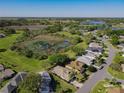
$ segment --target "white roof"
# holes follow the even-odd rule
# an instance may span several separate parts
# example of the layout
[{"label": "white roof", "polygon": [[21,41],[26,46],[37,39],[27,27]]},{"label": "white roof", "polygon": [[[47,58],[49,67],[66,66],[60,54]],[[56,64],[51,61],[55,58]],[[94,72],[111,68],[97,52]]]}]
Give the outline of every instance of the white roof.
[{"label": "white roof", "polygon": [[90,58],[95,59],[96,57],[96,55],[95,54],[91,52],[86,52],[88,53],[84,55]]},{"label": "white roof", "polygon": [[98,43],[93,42],[89,44],[89,47],[101,48],[103,48],[98,44],[100,43]]},{"label": "white roof", "polygon": [[91,65],[93,63],[93,59],[86,56],[80,56],[82,57],[78,57],[77,60],[78,61],[88,65]]},{"label": "white roof", "polygon": [[94,55],[97,57],[99,57],[101,54],[101,52],[94,52],[90,50],[86,50],[89,54]]}]

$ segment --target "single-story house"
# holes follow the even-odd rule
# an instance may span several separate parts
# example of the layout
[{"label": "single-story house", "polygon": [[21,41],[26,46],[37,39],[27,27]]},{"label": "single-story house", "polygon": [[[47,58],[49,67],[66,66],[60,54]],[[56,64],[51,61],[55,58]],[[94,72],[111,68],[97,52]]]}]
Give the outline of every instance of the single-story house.
[{"label": "single-story house", "polygon": [[100,52],[100,54],[103,50],[102,46],[101,46],[97,43],[93,42],[89,44],[89,46],[88,50],[90,50],[94,52]]},{"label": "single-story house", "polygon": [[95,53],[91,51],[92,52],[89,51],[84,55],[94,60],[96,59],[97,55]]},{"label": "single-story house", "polygon": [[94,52],[90,50],[86,50],[87,54],[92,57],[94,58],[98,57],[103,53],[98,52]]},{"label": "single-story house", "polygon": [[72,70],[71,70],[67,68],[65,68],[61,66],[57,66],[52,69],[52,73],[56,74],[58,76],[64,80],[67,80],[65,81],[69,82],[75,77]]},{"label": "single-story house", "polygon": [[124,93],[124,89],[118,88],[109,88],[107,93]]},{"label": "single-story house", "polygon": [[39,93],[50,93],[50,89],[51,91],[50,86],[51,80],[52,80],[48,72],[44,71],[45,72],[39,72],[40,75],[42,79],[41,81],[41,85],[39,89]]},{"label": "single-story house", "polygon": [[3,38],[7,35],[4,34],[0,34],[0,38]]},{"label": "single-story house", "polygon": [[85,56],[82,56],[78,57],[76,61],[83,63],[89,66],[92,64],[93,64],[94,59],[93,61],[93,59],[88,57],[84,55]]},{"label": "single-story house", "polygon": [[66,68],[73,70],[75,70],[77,72],[83,72],[84,70],[83,66],[86,64],[76,61],[74,61],[70,62],[70,63],[66,65]]},{"label": "single-story house", "polygon": [[0,66],[0,72],[4,70],[4,67],[1,63]]},{"label": "single-story house", "polygon": [[122,43],[117,46],[122,49],[124,48],[124,43]]},{"label": "single-story house", "polygon": [[9,69],[5,69],[3,72],[4,76],[4,78],[11,78],[15,73],[13,70]]}]

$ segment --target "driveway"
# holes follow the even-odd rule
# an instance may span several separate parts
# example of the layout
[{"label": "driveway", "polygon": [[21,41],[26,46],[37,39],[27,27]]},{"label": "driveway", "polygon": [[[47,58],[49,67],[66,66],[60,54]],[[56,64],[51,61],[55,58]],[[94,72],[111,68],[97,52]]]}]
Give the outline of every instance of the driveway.
[{"label": "driveway", "polygon": [[91,89],[100,81],[106,78],[111,78],[111,76],[112,75],[108,74],[107,69],[112,62],[113,59],[116,53],[116,51],[111,45],[107,46],[109,47],[109,56],[106,61],[106,63],[107,63],[103,69],[98,71],[90,76],[90,78],[84,83],[83,87],[78,90],[77,93],[90,93]]}]

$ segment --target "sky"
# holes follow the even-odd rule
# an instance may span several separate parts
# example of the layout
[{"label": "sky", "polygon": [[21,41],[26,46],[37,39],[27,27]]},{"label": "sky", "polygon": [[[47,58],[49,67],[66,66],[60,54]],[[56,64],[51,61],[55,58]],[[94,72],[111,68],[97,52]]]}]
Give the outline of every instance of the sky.
[{"label": "sky", "polygon": [[0,17],[124,17],[124,0],[0,0]]}]

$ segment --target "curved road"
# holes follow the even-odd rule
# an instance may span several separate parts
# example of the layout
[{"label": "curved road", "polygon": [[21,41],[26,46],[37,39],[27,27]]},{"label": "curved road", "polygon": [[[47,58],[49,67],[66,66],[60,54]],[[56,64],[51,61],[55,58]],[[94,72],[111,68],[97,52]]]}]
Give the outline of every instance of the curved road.
[{"label": "curved road", "polygon": [[[105,65],[103,69],[97,71],[97,72],[90,76],[90,78],[84,83],[83,87],[78,90],[77,93],[90,93],[91,89],[100,81],[106,78],[112,78],[112,77],[109,73],[108,75],[107,69],[112,62],[113,59],[116,53],[116,51],[110,44],[109,46],[109,56],[106,61],[107,64]],[[124,81],[119,80],[122,82],[124,82]]]}]

